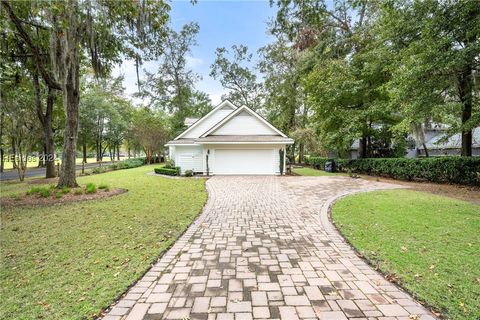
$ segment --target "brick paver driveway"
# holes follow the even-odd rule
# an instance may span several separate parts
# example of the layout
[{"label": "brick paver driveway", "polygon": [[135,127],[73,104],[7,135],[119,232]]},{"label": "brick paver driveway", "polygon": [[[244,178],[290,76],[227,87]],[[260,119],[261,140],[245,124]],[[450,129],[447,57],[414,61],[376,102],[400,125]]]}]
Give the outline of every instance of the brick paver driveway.
[{"label": "brick paver driveway", "polygon": [[432,315],[408,295],[387,281],[359,258],[343,240],[328,220],[327,210],[334,197],[351,192],[395,187],[391,185],[344,177],[219,177],[210,178],[207,183],[209,199],[200,217],[161,259],[109,312],[103,319],[253,319],[367,319],[433,319]]}]

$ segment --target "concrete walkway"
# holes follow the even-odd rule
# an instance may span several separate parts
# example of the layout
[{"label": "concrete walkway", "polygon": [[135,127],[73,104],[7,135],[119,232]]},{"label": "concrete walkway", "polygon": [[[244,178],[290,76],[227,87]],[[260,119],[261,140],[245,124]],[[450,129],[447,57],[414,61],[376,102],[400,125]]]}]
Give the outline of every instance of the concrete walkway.
[{"label": "concrete walkway", "polygon": [[433,315],[405,293],[387,281],[357,256],[338,233],[328,219],[328,207],[339,196],[354,192],[397,187],[388,184],[343,177],[225,177],[217,176],[207,181],[209,199],[200,217],[160,260],[105,316],[104,320],[135,319],[232,319],[336,319],[434,319]]}]

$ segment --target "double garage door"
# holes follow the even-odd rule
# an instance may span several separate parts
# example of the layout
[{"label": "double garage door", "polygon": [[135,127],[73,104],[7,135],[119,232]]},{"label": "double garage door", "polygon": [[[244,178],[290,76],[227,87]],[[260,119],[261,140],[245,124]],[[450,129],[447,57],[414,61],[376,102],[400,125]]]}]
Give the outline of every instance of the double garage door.
[{"label": "double garage door", "polygon": [[275,149],[215,149],[214,174],[221,175],[271,175],[275,174],[277,165],[275,159]]}]

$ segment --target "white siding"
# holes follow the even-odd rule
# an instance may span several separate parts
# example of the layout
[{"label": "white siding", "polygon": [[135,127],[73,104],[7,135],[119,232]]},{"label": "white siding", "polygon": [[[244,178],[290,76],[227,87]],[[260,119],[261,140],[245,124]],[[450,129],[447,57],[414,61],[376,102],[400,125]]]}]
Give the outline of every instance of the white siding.
[{"label": "white siding", "polygon": [[242,112],[229,120],[219,128],[210,135],[278,135],[278,133],[276,132],[267,125],[255,117],[251,115],[246,112]]},{"label": "white siding", "polygon": [[215,160],[215,174],[250,174],[271,175],[275,173],[274,166],[274,149],[216,149]]},{"label": "white siding", "polygon": [[[218,165],[218,161],[225,161],[224,155],[221,155],[217,160],[217,154],[220,149],[220,153],[225,150],[231,150],[237,155],[232,159],[227,159],[227,161],[221,164],[220,170],[226,170],[225,166],[243,166],[241,165],[256,166],[258,163],[258,166],[263,168],[264,172],[263,173],[255,172],[250,169],[238,174],[273,174],[280,175],[279,153],[279,149],[285,148],[285,145],[237,145],[233,144],[231,145],[205,145],[203,151],[204,159],[208,149],[210,150],[209,159],[209,165],[210,175],[219,174],[216,167]],[[242,163],[242,151],[251,158],[256,160],[252,163]],[[269,166],[268,169],[262,166],[259,162],[264,162],[267,161]],[[258,158],[254,156],[251,156],[251,152],[255,152],[257,149],[259,154]],[[271,156],[267,159],[261,155],[267,153]],[[204,160],[204,168],[206,168],[205,158]],[[224,174],[226,172],[220,172],[220,174]],[[236,169],[232,169],[233,172]]]},{"label": "white siding", "polygon": [[202,146],[176,146],[175,148],[174,157],[175,165],[181,167],[181,171],[182,175],[186,170],[192,170],[196,172],[203,172],[202,150]]},{"label": "white siding", "polygon": [[183,136],[182,138],[197,138],[207,131],[223,119],[232,112],[235,110],[231,109],[223,109],[223,108],[216,111],[207,118],[200,123],[190,131]]}]

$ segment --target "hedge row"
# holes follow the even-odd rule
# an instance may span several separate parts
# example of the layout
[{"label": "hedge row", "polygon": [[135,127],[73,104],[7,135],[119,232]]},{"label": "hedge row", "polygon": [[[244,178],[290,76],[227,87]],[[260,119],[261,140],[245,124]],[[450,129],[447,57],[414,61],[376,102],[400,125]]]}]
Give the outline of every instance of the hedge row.
[{"label": "hedge row", "polygon": [[154,169],[155,173],[160,174],[168,175],[172,176],[176,176],[180,175],[180,167],[166,168],[168,167],[159,167],[161,168],[156,168]]},{"label": "hedge row", "polygon": [[[415,158],[416,159],[402,158],[375,158],[348,160],[344,159],[334,159],[338,171],[360,173],[405,180],[420,180],[438,183],[451,183],[469,185],[480,185],[480,157],[451,157]],[[310,157],[309,164],[317,168],[323,169],[328,158],[316,157]]]},{"label": "hedge row", "polygon": [[117,170],[134,168],[139,167],[145,164],[144,159],[142,158],[131,158],[133,159],[129,159],[121,161],[116,162],[109,165],[98,167],[93,168],[91,172],[94,174],[97,174],[107,172],[113,170]]}]

